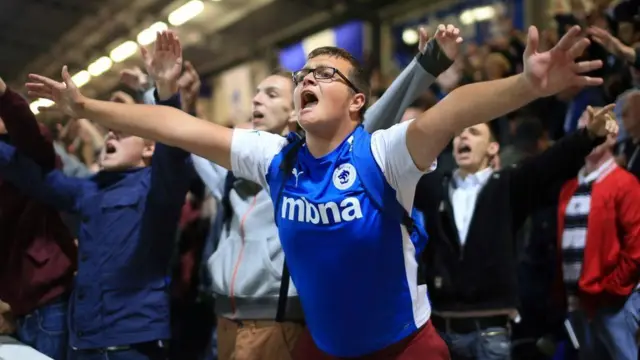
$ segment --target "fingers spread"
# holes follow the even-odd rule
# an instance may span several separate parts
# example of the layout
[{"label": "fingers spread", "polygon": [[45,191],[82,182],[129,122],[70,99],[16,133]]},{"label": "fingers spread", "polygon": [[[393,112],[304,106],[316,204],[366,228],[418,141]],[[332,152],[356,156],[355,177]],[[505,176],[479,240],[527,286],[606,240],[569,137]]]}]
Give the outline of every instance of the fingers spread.
[{"label": "fingers spread", "polygon": [[603,64],[601,60],[593,60],[591,61],[583,61],[575,63],[572,65],[572,69],[576,74],[584,73],[596,70],[602,68]]},{"label": "fingers spread", "polygon": [[615,108],[616,104],[609,104],[599,110],[596,114],[596,116],[601,116],[607,114],[609,114]]},{"label": "fingers spread", "polygon": [[576,76],[573,82],[573,85],[578,86],[598,86],[602,84],[603,83],[603,79],[599,77],[580,76]]},{"label": "fingers spread", "polygon": [[39,82],[47,85],[53,88],[59,89],[64,88],[64,85],[47,77],[42,76],[37,74],[29,74],[29,76],[28,76],[31,80]]},{"label": "fingers spread", "polygon": [[162,48],[162,34],[161,32],[157,32],[156,35],[156,40],[154,45],[155,47],[155,51],[160,51]]},{"label": "fingers spread", "polygon": [[558,42],[555,47],[557,49],[564,52],[569,51],[574,44],[578,41],[578,37],[580,32],[580,27],[576,25],[570,28],[567,32]]},{"label": "fingers spread", "polygon": [[177,35],[178,34],[173,33],[172,35],[173,39],[173,44],[172,48],[174,56],[179,57],[183,56],[182,55],[182,50],[181,43]]},{"label": "fingers spread", "polygon": [[[148,59],[149,55],[148,51],[144,46],[140,46],[140,50],[142,58],[145,62]],[[127,69],[122,71],[120,75],[125,74],[129,75],[134,76],[134,74],[132,70]]]},{"label": "fingers spread", "polygon": [[29,97],[36,98],[42,98],[50,100],[53,100],[52,94],[47,92],[33,91],[29,90],[27,93]]},{"label": "fingers spread", "polygon": [[575,59],[582,55],[586,49],[587,49],[590,44],[590,43],[589,39],[585,38],[576,41],[571,47],[568,52],[568,56],[569,55],[571,59]]}]

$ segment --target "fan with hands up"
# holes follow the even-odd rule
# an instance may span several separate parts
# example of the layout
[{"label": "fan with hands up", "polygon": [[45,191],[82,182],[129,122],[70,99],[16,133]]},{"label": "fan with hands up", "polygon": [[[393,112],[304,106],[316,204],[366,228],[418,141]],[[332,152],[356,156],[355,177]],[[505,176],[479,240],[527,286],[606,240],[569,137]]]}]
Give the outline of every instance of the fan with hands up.
[{"label": "fan with hands up", "polygon": [[167,99],[179,90],[178,81],[182,71],[183,63],[181,43],[177,35],[172,31],[165,31],[157,33],[154,49],[150,51],[143,47],[140,48],[142,57],[148,74],[155,81],[160,99]]},{"label": "fan with hands up", "polygon": [[[178,91],[178,82],[182,69],[182,49],[177,35],[171,31],[164,31],[157,34],[156,41],[153,51],[141,48],[142,54],[148,74],[155,79],[158,90],[158,94],[161,99],[167,99]],[[59,82],[44,76],[35,74],[29,74],[29,81],[26,85],[29,96],[47,99],[52,101],[56,104],[49,108],[40,108],[41,111],[57,110],[73,118],[82,117],[78,113],[86,99],[72,80],[66,65],[62,69],[61,76],[63,81]]]},{"label": "fan with hands up", "polygon": [[585,61],[576,61],[590,45],[590,41],[581,34],[581,28],[573,25],[550,51],[538,52],[539,40],[539,34],[536,27],[532,26],[528,30],[527,44],[523,55],[524,65],[524,77],[534,94],[538,97],[543,97],[553,95],[571,86],[597,86],[602,84],[603,78],[587,76],[583,74],[599,69],[603,64],[601,60]]},{"label": "fan with hands up", "polygon": [[[436,32],[432,40],[435,40],[446,56],[451,60],[455,60],[459,53],[460,45],[463,41],[463,39],[460,35],[460,29],[450,24],[448,25],[440,24],[437,28]],[[424,54],[428,41],[430,41],[426,28],[422,27],[418,28],[419,40],[418,48],[420,52]]]}]

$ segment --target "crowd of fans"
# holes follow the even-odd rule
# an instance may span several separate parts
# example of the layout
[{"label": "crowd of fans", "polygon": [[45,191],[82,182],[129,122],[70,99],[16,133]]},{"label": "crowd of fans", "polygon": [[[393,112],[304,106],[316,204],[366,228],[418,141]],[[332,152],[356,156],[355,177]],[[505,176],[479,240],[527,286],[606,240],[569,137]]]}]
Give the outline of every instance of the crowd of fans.
[{"label": "crowd of fans", "polygon": [[[635,290],[640,278],[640,163],[637,159],[640,139],[640,56],[634,47],[640,38],[637,3],[578,2],[554,9],[556,28],[540,32],[539,51],[551,50],[570,27],[577,24],[592,42],[582,58],[602,61],[604,66],[591,74],[605,79],[600,87],[571,87],[557,96],[542,98],[502,118],[463,130],[439,157],[437,170],[423,177],[416,193],[415,206],[425,213],[430,242],[425,252],[426,273],[433,310],[433,321],[456,359],[623,359],[638,358],[636,335],[640,318],[640,297]],[[154,180],[140,179],[149,192],[125,192],[117,196],[99,195],[100,211],[79,208],[90,206],[87,198],[62,210],[63,228],[55,224],[58,213],[28,196],[4,171],[0,191],[8,197],[0,203],[0,230],[4,249],[0,254],[0,334],[10,334],[55,359],[91,359],[78,355],[84,349],[93,349],[114,359],[216,359],[253,359],[284,359],[282,353],[293,350],[293,343],[309,341],[294,291],[288,288],[289,305],[282,309],[281,274],[283,256],[270,227],[249,229],[262,224],[249,214],[263,202],[260,186],[237,178],[194,155],[195,170],[180,174],[189,190],[179,211],[175,237],[165,261],[170,269],[158,288],[170,295],[170,331],[160,330],[148,339],[135,333],[155,332],[154,302],[139,306],[130,314],[119,308],[158,294],[137,290],[146,270],[133,267],[128,290],[105,289],[101,296],[93,294],[86,281],[111,274],[86,274],[87,278],[74,280],[75,269],[94,254],[78,243],[114,229],[124,216],[115,216],[92,233],[93,217],[124,207],[143,206],[120,198],[148,196],[147,205],[164,209],[169,205],[152,201]],[[3,139],[47,169],[58,168],[67,178],[92,179],[96,186],[112,186],[103,175],[108,154],[126,151],[122,143],[128,136],[81,118],[38,127],[24,100],[0,81],[0,118],[4,119]],[[365,126],[372,130],[417,117],[459,86],[475,82],[504,78],[522,71],[526,34],[512,27],[509,19],[499,19],[502,32],[481,45],[465,41],[449,69],[423,65],[431,51],[443,51],[421,41],[416,69],[438,76],[434,84],[425,80],[420,89],[405,88],[404,109],[379,115],[374,108],[388,106],[383,97],[399,90],[376,77],[372,107],[365,115]],[[195,115],[200,87],[200,76],[187,61],[176,82],[181,102],[176,104],[162,94],[160,45],[180,51],[172,40],[158,36],[156,51],[143,54],[145,71],[135,68],[122,72],[122,87],[109,100],[124,103],[163,103]],[[279,70],[257,86],[251,123],[237,125],[282,134],[299,131],[293,109],[291,76]],[[110,329],[95,329],[82,323],[98,320],[81,315],[82,291],[97,303],[121,302],[89,313],[139,323],[123,334],[139,341],[112,343]],[[592,146],[591,137],[575,138],[600,116],[615,116],[621,128],[618,136]],[[461,273],[463,268],[489,270],[490,252],[501,253],[508,259],[492,286]],[[248,284],[246,269],[239,270],[242,256],[269,262],[251,265],[261,273],[276,272],[261,284]],[[516,283],[517,306],[486,306],[481,303]],[[503,195],[490,195],[493,203],[484,209],[481,194],[490,190],[501,174],[510,181],[494,191],[509,192],[507,210],[498,207]],[[440,237],[459,238],[460,261],[453,266]],[[112,247],[98,262],[115,261],[129,234],[106,246]],[[144,155],[136,166],[162,168],[161,160]],[[242,291],[257,291],[268,303],[251,302],[253,294]],[[487,240],[504,232],[509,244]],[[67,322],[67,302],[75,302],[75,312]],[[471,208],[471,215],[461,217],[458,203]],[[484,236],[481,220],[493,225]],[[37,216],[44,224],[24,220]],[[269,244],[250,245],[254,238]],[[147,252],[158,245],[149,241]],[[392,119],[371,120],[375,115]],[[487,263],[463,262],[463,258]],[[126,257],[148,255],[126,253]],[[215,256],[222,250],[231,254]]]}]

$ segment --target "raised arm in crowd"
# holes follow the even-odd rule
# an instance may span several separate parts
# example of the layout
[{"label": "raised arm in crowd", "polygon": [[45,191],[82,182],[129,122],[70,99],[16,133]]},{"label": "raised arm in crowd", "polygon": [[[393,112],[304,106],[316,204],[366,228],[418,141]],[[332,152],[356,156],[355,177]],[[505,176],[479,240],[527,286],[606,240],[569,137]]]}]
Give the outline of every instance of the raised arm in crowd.
[{"label": "raised arm in crowd", "polygon": [[[590,86],[601,85],[602,79],[580,75],[603,66],[601,61],[574,62],[590,43],[580,36],[580,27],[574,26],[549,52],[537,53],[538,32],[535,27],[530,27],[527,46],[524,57],[525,69],[523,73],[503,79],[466,85],[456,89],[435,106],[411,123],[407,138],[407,146],[418,168],[427,169],[454,134],[469,126],[491,120],[521,107],[539,97],[551,95],[571,85]],[[74,117],[87,117],[107,127],[158,140],[174,146],[182,147],[186,150],[211,160],[227,169],[231,169],[230,156],[233,130],[192,117],[185,113],[164,107],[157,107],[146,105],[127,105],[111,103],[88,98],[82,95],[71,79],[66,67],[62,71],[63,83],[38,75],[31,75],[32,83],[27,84],[31,95],[53,100],[62,111]],[[307,143],[313,148],[314,137],[307,134]]]}]

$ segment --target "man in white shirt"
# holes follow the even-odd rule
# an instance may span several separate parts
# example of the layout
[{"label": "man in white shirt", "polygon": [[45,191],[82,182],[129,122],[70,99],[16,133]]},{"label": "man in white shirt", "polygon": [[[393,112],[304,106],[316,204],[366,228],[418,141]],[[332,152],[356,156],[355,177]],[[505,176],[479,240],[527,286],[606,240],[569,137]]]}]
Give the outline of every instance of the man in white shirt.
[{"label": "man in white shirt", "polygon": [[447,342],[454,359],[509,359],[511,355],[509,325],[512,318],[517,318],[517,309],[519,305],[516,264],[516,234],[526,218],[536,210],[545,208],[554,202],[558,185],[573,177],[584,161],[584,157],[604,139],[604,135],[618,130],[614,120],[601,117],[589,122],[588,127],[566,137],[541,154],[525,160],[518,164],[496,171],[491,166],[492,160],[498,153],[499,145],[488,124],[479,124],[464,129],[454,140],[453,152],[458,168],[452,175],[436,174],[423,177],[416,190],[415,206],[425,213],[431,239],[424,254],[431,301],[434,311],[432,320]]}]

